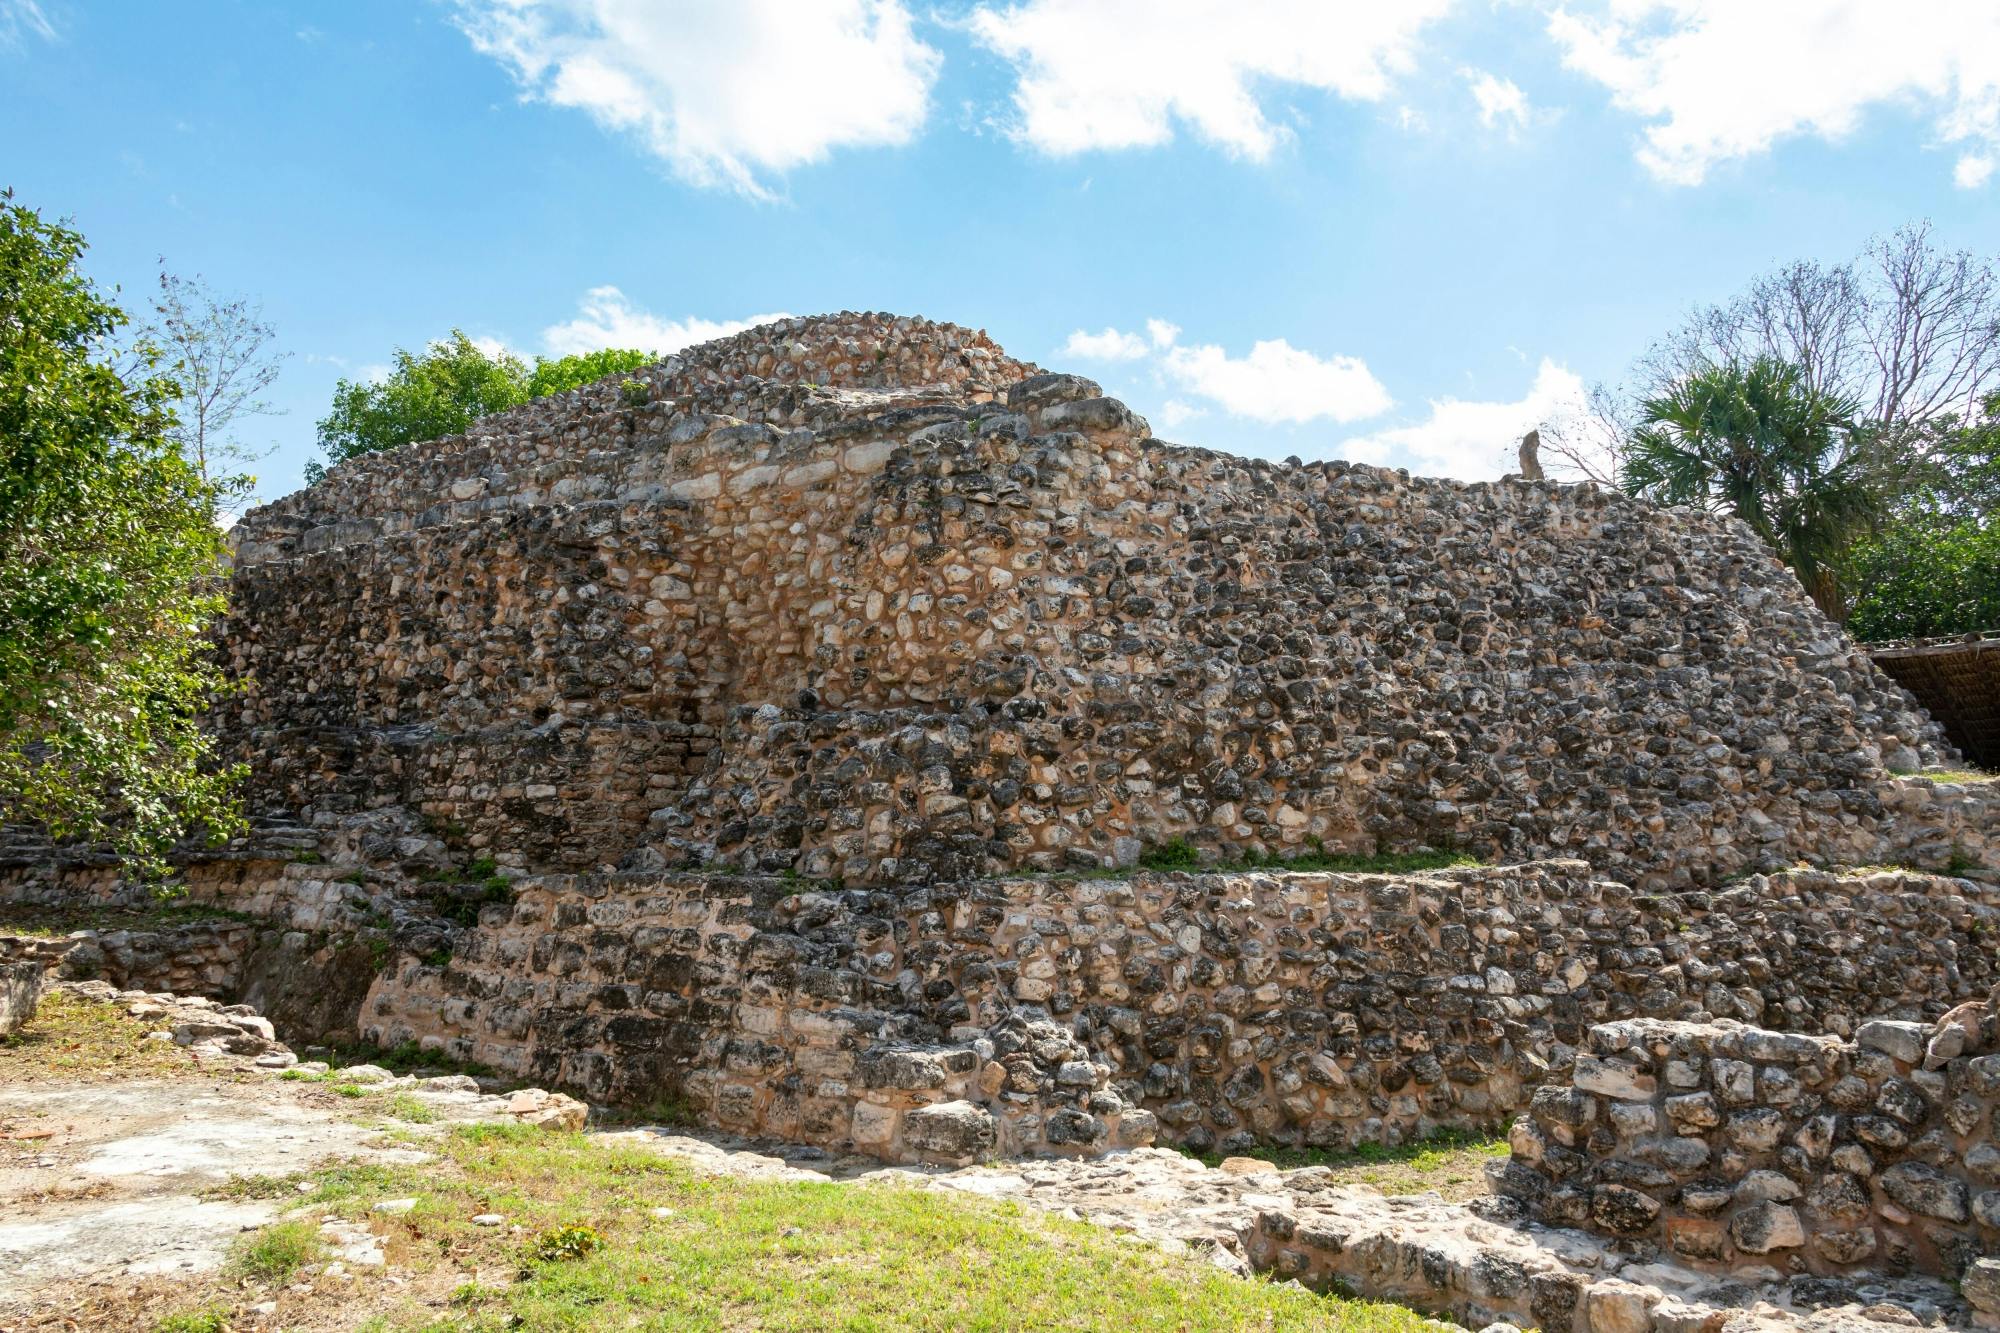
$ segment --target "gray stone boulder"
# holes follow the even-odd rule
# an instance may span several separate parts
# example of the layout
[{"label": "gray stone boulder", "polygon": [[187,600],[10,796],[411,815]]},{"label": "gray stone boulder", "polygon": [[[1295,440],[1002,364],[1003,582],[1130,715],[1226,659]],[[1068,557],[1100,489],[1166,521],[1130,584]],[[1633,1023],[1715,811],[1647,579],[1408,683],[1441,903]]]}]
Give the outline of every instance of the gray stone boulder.
[{"label": "gray stone boulder", "polygon": [[0,963],[0,1035],[7,1035],[19,1030],[34,1016],[43,984],[44,969],[40,961],[31,960]]},{"label": "gray stone boulder", "polygon": [[994,1119],[987,1111],[971,1102],[960,1100],[919,1107],[909,1112],[903,1119],[903,1138],[906,1147],[927,1157],[961,1165],[980,1160],[993,1150],[997,1141],[997,1131]]}]

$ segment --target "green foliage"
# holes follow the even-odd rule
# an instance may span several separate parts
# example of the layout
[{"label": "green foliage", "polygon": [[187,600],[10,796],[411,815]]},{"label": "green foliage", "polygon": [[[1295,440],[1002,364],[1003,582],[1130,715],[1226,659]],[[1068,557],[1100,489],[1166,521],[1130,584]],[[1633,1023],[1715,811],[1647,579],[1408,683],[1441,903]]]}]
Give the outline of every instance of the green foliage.
[{"label": "green foliage", "polygon": [[[435,343],[419,355],[397,348],[390,374],[379,382],[338,381],[330,413],[318,423],[318,442],[330,465],[413,442],[462,433],[475,419],[525,403],[529,397],[529,367],[505,350],[490,356],[461,330],[454,329],[449,338]],[[314,482],[324,475],[326,465],[308,464],[307,479]]]},{"label": "green foliage", "polygon": [[1201,869],[1201,861],[1197,850],[1183,838],[1176,838],[1162,844],[1147,848],[1139,855],[1138,864],[1142,869],[1161,871],[1196,870]]},{"label": "green foliage", "polygon": [[1150,871],[1195,871],[1209,873],[1230,873],[1256,869],[1293,872],[1401,874],[1480,864],[1476,857],[1448,851],[1423,851],[1408,853],[1353,854],[1325,852],[1317,839],[1308,839],[1308,850],[1289,856],[1249,852],[1204,863],[1197,850],[1183,838],[1177,838],[1147,849],[1139,856],[1138,867]]},{"label": "green foliage", "polygon": [[60,839],[108,840],[144,874],[163,875],[165,851],[183,835],[225,838],[243,825],[233,792],[241,771],[221,767],[197,720],[222,680],[205,653],[205,628],[222,608],[223,539],[212,519],[219,495],[173,443],[175,383],[157,372],[158,353],[142,345],[135,370],[123,375],[105,357],[109,339],[127,320],[77,269],[85,244],[78,233],[13,202],[12,193],[0,193],[0,822],[37,821]]},{"label": "green foliage", "polygon": [[1966,519],[1939,529],[1917,521],[1891,528],[1859,544],[1847,559],[1848,576],[1860,593],[1847,624],[1850,634],[1863,641],[1951,635],[2000,627],[2000,521]]},{"label": "green foliage", "polygon": [[612,374],[639,369],[657,358],[632,349],[608,349],[556,358],[538,358],[532,368],[504,349],[491,355],[456,328],[448,338],[434,343],[420,354],[397,348],[389,376],[378,382],[338,381],[331,412],[318,423],[318,440],[328,462],[307,464],[307,481],[318,482],[328,467],[355,457],[412,443],[462,433],[473,421],[537,398],[579,387]]},{"label": "green foliage", "polygon": [[[538,358],[528,378],[528,396],[538,398],[584,386],[613,374],[638,370],[657,361],[658,357],[633,349],[608,348],[554,359]],[[628,386],[636,382],[645,388],[645,382],[627,379],[621,385],[629,402],[631,395]]]},{"label": "green foliage", "polygon": [[153,1333],[228,1333],[232,1327],[227,1310],[219,1306],[210,1305],[187,1311],[178,1312],[162,1319],[153,1326]]},{"label": "green foliage", "polygon": [[531,1263],[549,1263],[583,1258],[601,1246],[604,1238],[595,1228],[580,1224],[569,1224],[552,1228],[539,1235],[528,1247],[528,1258]]},{"label": "green foliage", "polygon": [[1877,531],[1856,544],[1843,563],[1842,576],[1855,595],[1849,631],[1862,640],[1942,636],[2000,628],[2000,394],[1987,398],[1982,416],[1968,423],[1950,417],[1881,434],[1878,469],[1890,512]]},{"label": "green foliage", "polygon": [[1810,386],[1795,367],[1765,356],[1746,364],[1728,363],[1703,367],[1641,404],[1641,420],[1630,439],[1621,482],[1627,491],[1665,504],[1694,506],[1739,517],[1791,567],[1822,609],[1836,617],[1844,610],[1833,575],[1839,556],[1880,510],[1879,494],[1869,484],[1867,458],[1856,432],[1857,402]]}]

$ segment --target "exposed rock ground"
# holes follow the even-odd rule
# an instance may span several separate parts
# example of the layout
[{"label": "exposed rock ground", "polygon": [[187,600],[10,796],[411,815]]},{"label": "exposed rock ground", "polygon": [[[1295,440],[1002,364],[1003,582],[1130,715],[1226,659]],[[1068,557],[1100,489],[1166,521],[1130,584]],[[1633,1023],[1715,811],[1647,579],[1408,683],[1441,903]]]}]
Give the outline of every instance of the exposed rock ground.
[{"label": "exposed rock ground", "polygon": [[[269,1036],[269,1020],[194,997],[114,991],[100,982],[69,987],[82,998],[118,1006],[157,1040],[189,1048],[196,1058],[180,1076],[105,1081],[62,1076],[0,1084],[0,1328],[61,1284],[196,1273],[216,1268],[237,1236],[279,1217],[282,1198],[231,1197],[230,1182],[246,1177],[283,1178],[335,1161],[418,1161],[422,1149],[385,1139],[378,1127],[358,1122],[353,1104],[319,1083],[278,1078],[283,1070],[322,1071],[325,1064],[303,1063]],[[370,1066],[343,1069],[342,1079],[418,1098],[435,1122],[545,1123],[558,1128],[581,1128],[585,1107],[539,1089],[488,1095],[466,1076],[408,1077]]]}]

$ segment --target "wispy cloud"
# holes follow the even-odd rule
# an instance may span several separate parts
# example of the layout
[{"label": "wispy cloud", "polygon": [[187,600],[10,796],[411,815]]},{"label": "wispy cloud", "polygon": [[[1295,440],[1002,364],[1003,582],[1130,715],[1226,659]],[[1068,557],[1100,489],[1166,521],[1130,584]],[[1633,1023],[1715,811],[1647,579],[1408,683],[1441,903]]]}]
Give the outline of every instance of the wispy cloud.
[{"label": "wispy cloud", "polygon": [[1529,126],[1533,117],[1533,111],[1525,94],[1513,81],[1476,68],[1466,68],[1461,71],[1477,107],[1481,124],[1487,128],[1502,130],[1510,136],[1517,135]]},{"label": "wispy cloud", "polygon": [[1062,350],[1065,355],[1089,360],[1126,361],[1141,359],[1150,353],[1151,345],[1145,337],[1108,327],[1097,334],[1082,330],[1072,331]]},{"label": "wispy cloud", "polygon": [[835,149],[908,143],[923,127],[941,56],[915,35],[911,14],[901,0],[727,0],[723,3],[663,5],[647,0],[457,0],[457,23],[477,50],[506,66],[527,98],[584,111],[605,129],[630,135],[682,179],[697,186],[720,186],[768,199],[770,175],[822,160]]},{"label": "wispy cloud", "polygon": [[1963,146],[1955,176],[1961,186],[1986,179],[1978,164],[2000,146],[2000,5],[1990,0],[1931,0],[1919,8],[1870,0],[1603,0],[1557,8],[1547,28],[1562,50],[1565,64],[1608,89],[1614,105],[1648,120],[1636,157],[1658,180],[1679,185],[1698,185],[1717,164],[1764,153],[1780,140],[1801,135],[1837,141],[1855,131],[1867,111],[1885,105],[1912,105],[1927,113],[1938,141]]},{"label": "wispy cloud", "polygon": [[36,0],[0,0],[0,48],[21,50],[27,37],[51,42],[57,38],[57,32]]},{"label": "wispy cloud", "polygon": [[1392,4],[1330,4],[1322,0],[1242,0],[1226,5],[1198,0],[1028,0],[1012,5],[983,4],[969,20],[975,39],[1014,66],[1015,137],[1050,154],[1154,146],[1173,139],[1177,125],[1232,153],[1261,161],[1290,133],[1265,104],[1278,87],[1289,84],[1367,103],[1387,97],[1397,76],[1412,68],[1418,33],[1450,7],[1452,0],[1405,0]]},{"label": "wispy cloud", "polygon": [[727,336],[761,324],[790,317],[783,313],[756,314],[742,319],[717,321],[694,317],[667,320],[636,305],[616,286],[606,285],[590,289],[580,300],[578,316],[549,326],[542,331],[542,342],[549,354],[559,356],[608,348],[633,348],[664,357],[694,344]]},{"label": "wispy cloud", "polygon": [[1186,398],[1203,400],[1229,414],[1268,424],[1297,424],[1320,420],[1350,422],[1376,415],[1392,406],[1391,397],[1361,359],[1343,355],[1321,355],[1293,346],[1283,338],[1256,341],[1245,356],[1233,356],[1219,344],[1182,345],[1179,326],[1160,319],[1150,319],[1145,336],[1108,327],[1099,334],[1073,333],[1063,352],[1084,359],[1131,362],[1148,358],[1161,381],[1187,397],[1170,399],[1162,423],[1171,426],[1192,419],[1204,410]]},{"label": "wispy cloud", "polygon": [[1381,430],[1346,440],[1339,448],[1340,454],[1358,461],[1411,466],[1415,470],[1471,480],[1490,479],[1513,469],[1518,440],[1530,430],[1586,411],[1586,391],[1581,378],[1565,366],[1544,357],[1524,397],[1511,401],[1482,401],[1445,398],[1430,400],[1428,417],[1412,425]]}]

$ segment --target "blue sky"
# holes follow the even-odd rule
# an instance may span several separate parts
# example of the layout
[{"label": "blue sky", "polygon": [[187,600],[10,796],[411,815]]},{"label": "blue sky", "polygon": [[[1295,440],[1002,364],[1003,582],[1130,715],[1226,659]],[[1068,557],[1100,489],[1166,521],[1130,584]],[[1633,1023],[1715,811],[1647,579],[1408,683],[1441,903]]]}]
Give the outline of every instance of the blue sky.
[{"label": "blue sky", "polygon": [[296,487],[334,384],[457,327],[532,355],[615,340],[659,349],[763,313],[885,308],[984,327],[1014,354],[1096,377],[1173,439],[1270,457],[1359,457],[1437,474],[1494,475],[1518,432],[1562,410],[1581,385],[1616,377],[1691,304],[1724,298],[1769,264],[1798,257],[1846,260],[1874,233],[1928,217],[1944,244],[2000,252],[2000,5],[1990,0],[1607,0],[1335,5],[1327,0],[1047,0],[929,5],[881,0],[406,0],[289,4],[235,0],[0,0],[0,184],[86,233],[93,276],[141,298],[158,263],[260,301],[290,356],[274,395],[286,415],[248,423],[246,435],[276,446],[259,468],[265,497]]}]

